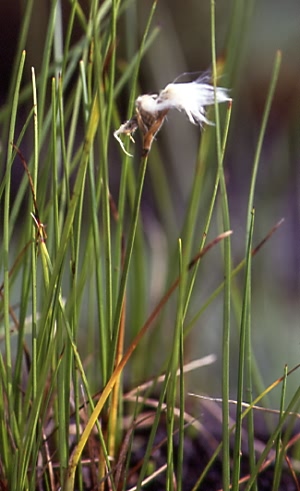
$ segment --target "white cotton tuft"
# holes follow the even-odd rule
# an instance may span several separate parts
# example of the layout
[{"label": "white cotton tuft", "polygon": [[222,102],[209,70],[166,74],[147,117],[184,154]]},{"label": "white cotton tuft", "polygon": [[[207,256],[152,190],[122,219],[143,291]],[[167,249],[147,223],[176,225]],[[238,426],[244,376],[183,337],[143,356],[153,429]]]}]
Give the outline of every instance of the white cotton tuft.
[{"label": "white cotton tuft", "polygon": [[144,94],[146,95],[142,95],[137,98],[135,103],[138,108],[140,107],[143,111],[148,112],[146,113],[154,114],[158,111],[156,102],[157,100],[157,94],[150,95],[148,94]]},{"label": "white cotton tuft", "polygon": [[133,142],[133,135],[137,128],[141,130],[143,137],[143,151],[149,152],[152,142],[162,125],[169,110],[174,109],[185,112],[190,122],[202,126],[204,123],[209,124],[214,124],[206,118],[206,107],[217,103],[221,103],[232,100],[226,88],[212,86],[209,82],[210,77],[206,75],[200,77],[195,81],[183,83],[170,83],[162,90],[157,94],[148,94],[140,95],[136,100],[136,113],[132,118],[121,125],[119,129],[114,132],[114,136],[119,143],[122,149],[127,155],[132,156],[127,152],[119,135],[123,134],[129,136]]},{"label": "white cotton tuft", "polygon": [[[155,106],[158,111],[175,108],[180,111],[184,111],[187,115],[191,123],[202,125],[203,123],[212,124],[206,117],[206,106],[213,105],[215,102],[215,90],[213,86],[207,83],[201,82],[201,77],[195,81],[187,83],[170,83],[160,92],[155,102]],[[220,103],[231,100],[228,94],[228,90],[224,88],[218,87],[216,89],[216,102]]]}]

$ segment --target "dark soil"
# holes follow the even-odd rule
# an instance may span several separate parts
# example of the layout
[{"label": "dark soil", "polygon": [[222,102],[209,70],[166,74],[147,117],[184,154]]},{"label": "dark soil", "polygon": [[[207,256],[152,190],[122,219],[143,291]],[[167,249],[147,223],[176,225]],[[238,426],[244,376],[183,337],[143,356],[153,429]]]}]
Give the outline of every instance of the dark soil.
[{"label": "dark soil", "polygon": [[[201,415],[197,430],[191,426],[187,427],[184,440],[184,450],[182,480],[182,491],[192,491],[222,440],[222,425],[220,419],[221,411],[219,407],[207,408],[201,409]],[[117,491],[133,488],[138,482],[152,428],[154,412],[140,414],[143,424],[136,424],[133,432],[131,417],[129,424],[125,424],[124,438],[117,462],[112,463],[112,476],[107,476],[105,489],[110,491],[109,481],[111,477]],[[274,489],[278,491],[300,491],[300,468],[299,461],[295,457],[295,446],[300,438],[300,434],[295,425],[291,425],[294,431],[287,430],[281,435],[285,450],[283,459],[279,486]],[[84,481],[84,491],[93,491],[100,488],[97,478],[97,460],[99,456],[99,441],[96,437],[93,444],[90,440],[86,450],[86,460],[87,464],[82,466],[82,474]],[[151,468],[151,474],[166,465],[167,459],[167,442],[166,422],[162,419],[158,427],[152,447],[150,462]],[[222,451],[220,451],[206,475],[196,489],[200,491],[213,491],[222,490],[223,486],[222,480],[223,476]],[[275,446],[275,442],[257,477],[257,491],[273,491],[274,478]],[[265,416],[260,415],[255,420],[255,435],[254,444],[257,462],[270,438],[266,428],[270,425],[276,426],[277,420],[270,421],[266,424]],[[240,470],[240,491],[245,490],[251,474],[248,455],[248,441],[246,428],[242,433],[242,450]],[[149,482],[143,485],[139,490],[156,491],[166,491],[166,467],[162,472]],[[176,475],[178,450],[178,433],[175,432],[173,441],[174,451],[174,472]],[[233,457],[234,436],[232,436],[231,445],[231,457]],[[174,484],[174,491],[178,488]],[[286,431],[290,433],[289,438]]]},{"label": "dark soil", "polygon": [[[215,417],[205,411],[201,418],[203,427],[203,431],[196,434],[187,430],[184,442],[184,457],[182,491],[191,491],[201,475],[221,440],[221,423],[216,421]],[[131,451],[130,469],[127,482],[127,490],[136,484],[139,473],[139,464],[143,461],[151,429],[147,428],[140,430],[136,429],[134,441]],[[295,471],[296,465],[290,453],[294,450],[291,444],[291,450],[286,452],[286,457],[283,461],[282,471],[278,491],[300,491],[300,481],[299,464]],[[197,489],[201,491],[214,491],[221,490],[223,486],[222,479],[223,471],[221,451],[206,476]],[[157,432],[154,444],[154,449],[151,459],[154,468],[158,469],[166,463],[167,459],[166,434],[165,425],[162,423]],[[275,446],[268,456],[268,460],[264,462],[264,468],[260,471],[257,481],[258,491],[273,491],[274,474]],[[266,426],[264,418],[259,416],[255,422],[255,441],[256,459],[258,460],[269,438],[265,431]],[[242,437],[242,452],[240,478],[246,480],[240,484],[240,490],[245,489],[250,473],[248,452],[247,434],[245,430]],[[143,488],[150,491],[166,491],[166,470]],[[174,453],[176,458],[178,447],[178,438],[175,434],[174,441]],[[297,433],[293,432],[293,440],[297,441]],[[288,441],[293,441],[291,436]],[[174,466],[176,473],[176,461]]]},{"label": "dark soil", "polygon": [[[208,463],[213,453],[209,447],[206,440],[199,436],[195,438],[186,437],[184,447],[183,483],[182,487],[183,491],[191,491]],[[221,457],[217,458],[198,489],[201,491],[216,491],[222,489],[222,462]],[[282,470],[279,491],[299,491],[300,485],[299,473],[295,478],[286,464]],[[258,491],[272,491],[274,475],[274,465],[270,464],[266,469],[260,472],[257,482],[258,487]],[[143,458],[146,449],[149,433],[146,432],[138,437],[142,443],[138,449],[133,452],[131,463],[132,467],[138,464]],[[166,487],[165,472],[164,472],[142,489],[153,491],[165,491]],[[155,451],[152,457],[152,461],[157,469],[164,465],[166,461],[166,446],[163,446]],[[248,456],[243,453],[241,461],[241,477],[249,475],[250,470]],[[163,428],[158,433],[156,443],[165,438],[165,433]],[[133,486],[138,477],[136,474],[136,478],[131,478],[129,487]],[[246,484],[240,484],[240,490],[245,489]],[[177,449],[175,438],[175,454]]]}]

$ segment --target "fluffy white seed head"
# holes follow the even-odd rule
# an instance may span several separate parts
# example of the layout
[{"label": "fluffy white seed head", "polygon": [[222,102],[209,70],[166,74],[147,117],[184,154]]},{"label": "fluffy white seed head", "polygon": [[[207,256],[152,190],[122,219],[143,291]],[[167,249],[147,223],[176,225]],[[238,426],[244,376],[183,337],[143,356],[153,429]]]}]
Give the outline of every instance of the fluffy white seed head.
[{"label": "fluffy white seed head", "polygon": [[155,114],[158,110],[156,103],[157,99],[157,94],[151,95],[147,94],[139,96],[136,100],[136,107],[140,110],[144,111],[151,114]]},{"label": "fluffy white seed head", "polygon": [[121,134],[129,135],[133,141],[132,136],[138,126],[143,134],[145,141],[150,142],[146,150],[149,151],[153,139],[163,123],[167,112],[171,109],[175,109],[185,112],[190,122],[201,126],[205,123],[212,124],[206,117],[206,107],[217,103],[221,103],[232,100],[226,88],[212,86],[209,82],[210,78],[207,74],[191,82],[181,83],[170,83],[157,94],[146,94],[139,96],[136,100],[136,115],[120,126],[120,128],[113,133],[126,155],[130,155],[126,150],[119,136]]},{"label": "fluffy white seed head", "polygon": [[206,117],[205,106],[213,105],[215,102],[219,103],[232,100],[230,99],[227,89],[218,87],[216,89],[216,93],[213,86],[198,79],[198,80],[188,83],[173,83],[169,84],[160,92],[158,97],[155,102],[156,110],[170,109],[174,108],[180,111],[184,111],[187,115],[191,123],[201,125],[204,123],[210,124],[210,121]]}]

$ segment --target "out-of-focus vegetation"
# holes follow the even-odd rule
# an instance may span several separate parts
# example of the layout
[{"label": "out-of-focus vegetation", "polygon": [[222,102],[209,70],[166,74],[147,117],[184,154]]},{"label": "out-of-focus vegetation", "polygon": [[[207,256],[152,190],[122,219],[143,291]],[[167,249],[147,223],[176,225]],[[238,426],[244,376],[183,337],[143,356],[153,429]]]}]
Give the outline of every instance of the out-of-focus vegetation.
[{"label": "out-of-focus vegetation", "polygon": [[[234,232],[233,242],[234,260],[238,261],[243,254],[246,207],[246,200],[257,139],[276,51],[282,50],[282,64],[263,146],[254,203],[256,210],[254,241],[260,240],[264,232],[281,217],[285,218],[285,224],[272,242],[253,263],[253,341],[262,371],[269,382],[279,366],[296,364],[299,358],[299,331],[300,255],[300,144],[299,135],[300,97],[300,65],[297,55],[300,38],[298,26],[300,15],[300,7],[298,2],[291,0],[283,4],[279,1],[250,2],[230,1],[216,2],[216,43],[219,60],[224,62],[223,75],[219,81],[232,89],[233,107],[229,138],[225,160],[232,228]],[[209,2],[158,2],[156,21],[162,31],[147,55],[141,71],[143,90],[156,91],[183,72],[204,71],[211,66],[210,17]],[[159,136],[168,178],[172,184],[172,205],[176,212],[176,235],[180,230],[194,174],[194,164],[199,138],[198,129],[190,127],[181,115],[173,114]],[[214,351],[220,349],[219,312],[214,309],[202,320],[195,336],[200,335],[197,346]],[[201,283],[199,295],[213,284],[214,271],[208,270],[206,284]],[[211,191],[213,169],[207,173],[204,194]],[[199,231],[204,224],[199,217]],[[202,383],[208,378],[204,372]],[[161,233],[164,237],[164,227],[160,227]],[[155,188],[155,176],[152,181]],[[238,280],[236,288],[241,286]]]}]

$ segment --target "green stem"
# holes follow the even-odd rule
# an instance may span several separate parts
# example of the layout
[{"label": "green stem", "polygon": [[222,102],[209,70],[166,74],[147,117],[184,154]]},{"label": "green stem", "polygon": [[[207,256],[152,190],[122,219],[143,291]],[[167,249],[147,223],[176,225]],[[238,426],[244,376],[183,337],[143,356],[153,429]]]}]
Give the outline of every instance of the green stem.
[{"label": "green stem", "polygon": [[[229,379],[230,357],[230,322],[231,300],[231,239],[229,237],[224,240],[224,274],[225,278],[224,283],[223,320],[222,355],[222,397],[223,399],[222,410],[223,463],[223,487],[224,491],[229,490],[230,482],[230,457],[229,424],[229,389],[230,383]],[[224,230],[230,230],[230,221],[228,201],[222,157],[222,148],[220,127],[219,106],[215,97],[215,111],[216,127],[217,149],[218,167],[220,179],[221,204],[222,208],[223,222]],[[211,31],[212,53],[213,80],[216,92],[217,76],[216,43],[215,20],[215,0],[211,0]]]}]

